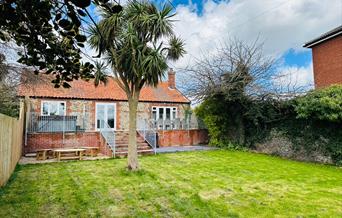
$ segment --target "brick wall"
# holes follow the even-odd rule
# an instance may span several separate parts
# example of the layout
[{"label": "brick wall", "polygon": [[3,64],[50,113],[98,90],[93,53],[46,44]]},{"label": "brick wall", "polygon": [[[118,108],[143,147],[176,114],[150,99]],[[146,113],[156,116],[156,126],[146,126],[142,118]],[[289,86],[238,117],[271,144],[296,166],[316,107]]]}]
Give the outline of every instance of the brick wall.
[{"label": "brick wall", "polygon": [[315,88],[322,88],[334,84],[342,84],[342,35],[317,45],[312,48],[313,62],[314,74]]},{"label": "brick wall", "polygon": [[208,142],[208,134],[207,130],[167,130],[163,131],[161,130],[159,131],[158,132],[158,143],[160,147],[173,146],[195,145],[202,144],[207,144]]},{"label": "brick wall", "polygon": [[176,88],[175,75],[175,73],[172,68],[171,68],[168,73],[168,87],[172,89]]},{"label": "brick wall", "polygon": [[29,153],[34,152],[39,149],[53,149],[60,148],[83,147],[98,147],[103,146],[101,140],[99,132],[86,132],[82,133],[65,133],[64,138],[62,133],[31,133],[27,135],[27,145],[24,145],[24,149],[25,153]]},{"label": "brick wall", "polygon": [[104,155],[108,156],[112,156],[112,152],[108,145],[104,142],[106,142],[102,135],[99,132],[99,152]]}]

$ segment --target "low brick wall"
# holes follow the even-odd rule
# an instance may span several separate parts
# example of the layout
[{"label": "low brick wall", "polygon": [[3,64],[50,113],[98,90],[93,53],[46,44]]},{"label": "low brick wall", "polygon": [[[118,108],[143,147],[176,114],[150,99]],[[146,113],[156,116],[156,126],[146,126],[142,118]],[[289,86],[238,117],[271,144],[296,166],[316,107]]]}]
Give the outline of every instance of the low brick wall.
[{"label": "low brick wall", "polygon": [[80,147],[100,147],[101,152],[104,143],[101,142],[102,140],[99,132],[80,132],[78,133],[65,133],[64,138],[62,133],[32,133],[27,135],[27,145],[24,145],[24,149],[25,153],[29,153],[34,152],[39,149],[53,149],[57,148]]},{"label": "low brick wall", "polygon": [[[24,145],[24,150],[25,154],[34,152],[39,149],[53,149],[60,148],[83,147],[100,147],[100,153],[107,155],[111,155],[111,152],[109,148],[104,142],[103,138],[99,132],[79,132],[77,133],[65,133],[64,138],[62,133],[31,133],[27,135],[27,145]],[[207,130],[167,130],[163,131],[161,129],[158,133],[158,142],[160,147],[171,146],[195,145],[208,143],[208,134]]]},{"label": "low brick wall", "polygon": [[100,147],[99,152],[102,154],[108,156],[112,156],[112,154],[113,154],[111,150],[105,141],[104,137],[100,134],[99,135],[99,149]]},{"label": "low brick wall", "polygon": [[162,130],[158,131],[158,143],[160,147],[173,146],[195,145],[202,144],[207,144],[208,142],[208,131],[204,129],[197,129],[193,130],[166,130],[162,131]]}]

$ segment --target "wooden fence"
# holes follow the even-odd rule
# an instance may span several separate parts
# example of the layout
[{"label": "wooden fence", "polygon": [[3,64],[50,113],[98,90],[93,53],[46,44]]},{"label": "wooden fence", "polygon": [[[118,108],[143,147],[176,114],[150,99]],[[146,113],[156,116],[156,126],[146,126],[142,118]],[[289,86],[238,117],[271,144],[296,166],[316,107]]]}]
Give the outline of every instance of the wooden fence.
[{"label": "wooden fence", "polygon": [[24,129],[24,109],[23,104],[21,104],[20,110],[20,114],[19,119],[0,114],[0,187],[6,184],[8,180],[13,172],[22,154],[23,133]]}]

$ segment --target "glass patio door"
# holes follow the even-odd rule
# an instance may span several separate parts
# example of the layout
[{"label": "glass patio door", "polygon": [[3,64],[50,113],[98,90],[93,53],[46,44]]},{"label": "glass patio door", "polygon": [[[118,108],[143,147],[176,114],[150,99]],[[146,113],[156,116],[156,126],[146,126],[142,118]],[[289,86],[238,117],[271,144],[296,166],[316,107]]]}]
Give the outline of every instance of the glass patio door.
[{"label": "glass patio door", "polygon": [[177,118],[176,116],[177,112],[177,108],[175,107],[152,107],[152,118],[157,121],[158,120],[173,120]]},{"label": "glass patio door", "polygon": [[111,129],[115,129],[115,117],[116,119],[115,112],[115,104],[113,103],[96,103],[96,129],[98,130],[103,129],[107,129],[107,128]]}]

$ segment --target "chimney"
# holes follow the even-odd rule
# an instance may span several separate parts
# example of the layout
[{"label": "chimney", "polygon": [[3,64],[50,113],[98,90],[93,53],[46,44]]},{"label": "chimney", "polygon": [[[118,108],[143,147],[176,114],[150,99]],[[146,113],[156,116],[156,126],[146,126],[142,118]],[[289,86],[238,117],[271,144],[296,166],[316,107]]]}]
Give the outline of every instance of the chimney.
[{"label": "chimney", "polygon": [[176,85],[175,84],[175,73],[171,67],[168,72],[168,84],[169,88],[174,89],[175,89]]}]

